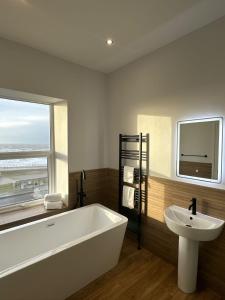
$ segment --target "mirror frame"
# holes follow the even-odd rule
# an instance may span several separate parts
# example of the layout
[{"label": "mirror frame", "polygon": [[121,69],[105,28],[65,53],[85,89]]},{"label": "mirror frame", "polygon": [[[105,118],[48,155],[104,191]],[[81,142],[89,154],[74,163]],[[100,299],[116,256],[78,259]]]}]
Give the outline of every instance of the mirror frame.
[{"label": "mirror frame", "polygon": [[[222,163],[223,143],[223,117],[213,117],[211,118],[202,118],[182,121],[178,121],[177,124],[177,145],[176,170],[176,176],[179,177],[183,178],[196,180],[201,181],[205,181],[213,183],[221,183],[222,179]],[[182,124],[199,123],[207,122],[211,122],[214,121],[218,121],[219,123],[219,127],[218,156],[218,177],[217,179],[213,179],[207,178],[184,175],[179,173],[180,165],[180,128]]]}]

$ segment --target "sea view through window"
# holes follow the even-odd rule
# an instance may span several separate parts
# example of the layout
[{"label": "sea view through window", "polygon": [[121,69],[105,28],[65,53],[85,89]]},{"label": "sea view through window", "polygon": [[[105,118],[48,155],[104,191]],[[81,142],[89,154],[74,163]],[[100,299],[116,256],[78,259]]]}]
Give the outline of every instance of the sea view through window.
[{"label": "sea view through window", "polygon": [[0,207],[9,206],[15,204],[20,204],[29,201],[42,199],[49,190],[49,159],[51,154],[50,137],[50,105],[4,99],[0,99]]}]

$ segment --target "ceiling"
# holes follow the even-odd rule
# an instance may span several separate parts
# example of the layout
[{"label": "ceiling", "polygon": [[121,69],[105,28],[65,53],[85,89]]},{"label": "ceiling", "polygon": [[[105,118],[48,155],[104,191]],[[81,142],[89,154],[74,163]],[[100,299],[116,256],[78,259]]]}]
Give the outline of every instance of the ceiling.
[{"label": "ceiling", "polygon": [[[71,62],[107,73],[111,72],[142,56],[159,48],[225,15],[225,0],[219,0],[63,0],[0,0],[0,36],[7,39],[26,45]],[[112,47],[106,46],[105,40],[109,37],[116,41]]]}]

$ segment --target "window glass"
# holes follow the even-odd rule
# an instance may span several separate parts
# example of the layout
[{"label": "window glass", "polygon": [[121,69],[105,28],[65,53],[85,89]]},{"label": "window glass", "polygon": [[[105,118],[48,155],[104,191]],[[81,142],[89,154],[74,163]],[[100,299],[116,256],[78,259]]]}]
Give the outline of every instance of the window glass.
[{"label": "window glass", "polygon": [[[48,163],[50,152],[50,107],[49,105],[2,99],[0,99],[0,207],[21,203],[33,200],[42,199],[49,189]],[[39,151],[45,151],[46,155],[40,157]],[[17,152],[24,152],[24,157],[18,156]]]},{"label": "window glass", "polygon": [[0,99],[0,151],[3,152],[25,151],[46,150],[50,150],[50,126],[49,105],[18,101],[2,99]]},{"label": "window glass", "polygon": [[38,158],[26,158],[20,159],[0,160],[0,206],[2,206],[21,203],[33,200],[42,199],[44,195],[48,193],[48,170],[47,157],[40,157]]}]

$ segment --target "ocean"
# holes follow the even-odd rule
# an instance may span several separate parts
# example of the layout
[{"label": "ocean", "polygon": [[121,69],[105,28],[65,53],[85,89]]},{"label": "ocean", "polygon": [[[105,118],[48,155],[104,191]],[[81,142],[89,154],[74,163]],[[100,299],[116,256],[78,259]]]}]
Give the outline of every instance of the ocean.
[{"label": "ocean", "polygon": [[[47,157],[40,157],[36,158],[30,158],[16,159],[4,160],[0,160],[0,171],[8,170],[16,168],[16,169],[19,168],[23,169],[30,168],[47,167]],[[38,145],[18,144],[0,144],[0,153],[13,152],[17,152],[22,151],[26,152],[33,151],[47,151],[50,149],[49,145]]]}]

